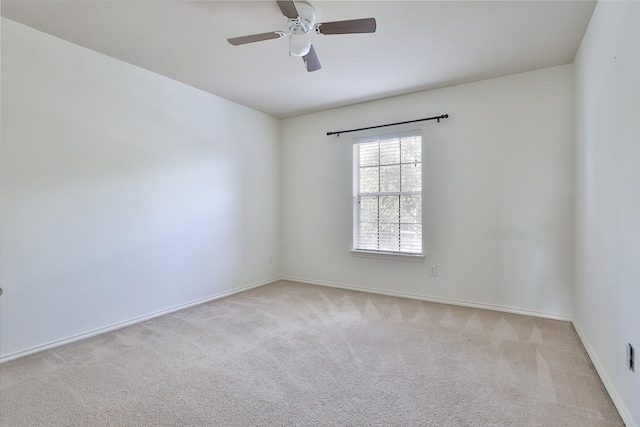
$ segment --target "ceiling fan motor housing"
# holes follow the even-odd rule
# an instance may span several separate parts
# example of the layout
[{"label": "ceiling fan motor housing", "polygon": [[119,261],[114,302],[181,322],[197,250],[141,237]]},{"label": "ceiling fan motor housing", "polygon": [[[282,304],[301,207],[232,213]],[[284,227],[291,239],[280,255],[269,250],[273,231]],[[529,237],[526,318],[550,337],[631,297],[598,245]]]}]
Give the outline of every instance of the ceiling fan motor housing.
[{"label": "ceiling fan motor housing", "polygon": [[315,10],[310,4],[304,3],[296,3],[296,8],[298,13],[298,17],[294,19],[289,19],[288,24],[289,30],[293,32],[294,29],[302,30],[305,34],[312,30],[315,24],[316,16]]}]

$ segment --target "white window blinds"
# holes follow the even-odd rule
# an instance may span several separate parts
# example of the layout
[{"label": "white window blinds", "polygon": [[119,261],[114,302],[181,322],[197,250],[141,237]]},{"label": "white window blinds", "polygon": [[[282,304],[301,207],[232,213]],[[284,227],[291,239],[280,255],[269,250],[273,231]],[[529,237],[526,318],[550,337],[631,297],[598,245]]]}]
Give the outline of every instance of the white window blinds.
[{"label": "white window blinds", "polygon": [[414,254],[422,254],[422,169],[421,136],[419,130],[402,133],[355,139],[353,147],[354,170],[353,191],[354,250]]}]

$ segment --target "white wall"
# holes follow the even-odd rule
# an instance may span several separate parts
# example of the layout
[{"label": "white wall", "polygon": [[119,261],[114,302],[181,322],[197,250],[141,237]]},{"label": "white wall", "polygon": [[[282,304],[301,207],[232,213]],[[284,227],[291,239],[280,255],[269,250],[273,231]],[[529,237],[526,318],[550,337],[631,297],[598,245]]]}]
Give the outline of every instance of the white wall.
[{"label": "white wall", "polygon": [[[573,66],[564,66],[368,103],[285,120],[282,124],[276,119],[9,21],[2,18],[2,68],[0,189],[0,283],[6,292],[0,299],[0,353],[2,357],[275,278],[282,274],[291,278],[471,303],[499,306],[534,313],[574,317],[574,323],[627,424],[640,426],[640,377],[624,366],[624,344],[631,342],[640,350],[640,129],[639,2],[600,2],[597,7],[575,62],[576,132],[574,136]],[[424,148],[426,262],[420,263],[351,257],[351,139],[364,133],[327,137],[325,132],[441,114],[451,114],[449,120],[405,126],[422,129]],[[574,284],[574,160],[576,183],[575,288]],[[439,277],[428,277],[427,266],[439,265]]]},{"label": "white wall", "polygon": [[[640,349],[640,3],[599,1],[575,61],[576,82],[577,164],[577,189],[576,210],[577,216],[575,314],[574,322],[603,380],[628,426],[640,426],[640,367],[632,374],[625,365],[625,345],[630,341],[638,353]],[[636,366],[640,361],[636,354]]]},{"label": "white wall", "polygon": [[[278,230],[279,218],[279,120],[37,31],[2,18],[2,79],[0,279],[5,294],[0,297],[0,354],[4,356],[268,280],[279,276]],[[273,265],[268,263],[269,254],[275,257]]]},{"label": "white wall", "polygon": [[[573,281],[573,160],[574,156],[573,73],[571,64],[517,75],[377,101],[284,120],[282,154],[282,239],[283,275],[292,278],[472,303],[494,305],[527,311],[565,316],[571,316],[571,285]],[[422,128],[424,164],[424,240],[427,256],[424,263],[354,257],[349,253],[352,243],[352,138],[363,135],[359,133],[328,137],[326,132],[446,114],[451,116],[442,122],[422,122],[404,128]],[[438,278],[429,277],[427,269],[431,263],[438,265]]]}]

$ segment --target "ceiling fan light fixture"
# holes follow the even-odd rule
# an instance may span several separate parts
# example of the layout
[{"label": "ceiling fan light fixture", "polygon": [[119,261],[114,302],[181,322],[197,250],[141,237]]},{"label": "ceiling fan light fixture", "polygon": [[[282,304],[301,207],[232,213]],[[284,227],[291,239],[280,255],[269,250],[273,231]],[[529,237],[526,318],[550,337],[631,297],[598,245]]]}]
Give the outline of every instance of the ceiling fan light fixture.
[{"label": "ceiling fan light fixture", "polygon": [[291,55],[301,57],[307,55],[309,52],[311,47],[311,43],[309,39],[304,32],[295,30],[291,33],[290,40],[290,49]]},{"label": "ceiling fan light fixture", "polygon": [[295,2],[291,0],[276,0],[281,12],[287,19],[286,32],[276,31],[231,38],[227,39],[229,43],[235,46],[289,36],[289,56],[297,56],[302,58],[308,73],[321,69],[320,63],[309,38],[309,33],[325,35],[369,33],[376,32],[376,18],[355,19],[320,23],[316,23],[315,9],[309,4],[303,1]]}]

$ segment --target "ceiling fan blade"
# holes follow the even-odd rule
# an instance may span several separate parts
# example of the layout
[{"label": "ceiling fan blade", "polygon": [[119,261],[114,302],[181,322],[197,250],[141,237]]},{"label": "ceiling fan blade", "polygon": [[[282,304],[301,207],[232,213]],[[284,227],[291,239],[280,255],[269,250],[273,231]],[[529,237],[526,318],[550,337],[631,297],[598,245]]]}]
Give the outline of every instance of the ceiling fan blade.
[{"label": "ceiling fan blade", "polygon": [[375,18],[367,18],[363,19],[330,22],[318,24],[317,28],[317,32],[324,35],[337,34],[367,33],[372,33],[376,31],[376,22]]},{"label": "ceiling fan blade", "polygon": [[289,0],[284,0],[286,1],[277,1],[278,4],[282,12],[287,18],[294,19],[298,18],[299,15],[295,5],[293,1]]},{"label": "ceiling fan blade", "polygon": [[312,72],[321,69],[321,65],[320,64],[314,48],[312,44],[309,51],[303,58],[304,62],[308,72]]},{"label": "ceiling fan blade", "polygon": [[240,37],[230,38],[228,40],[229,43],[235,46],[250,43],[262,41],[267,40],[280,38],[285,36],[285,34],[281,32],[270,32],[268,33],[264,33],[245,36]]}]

